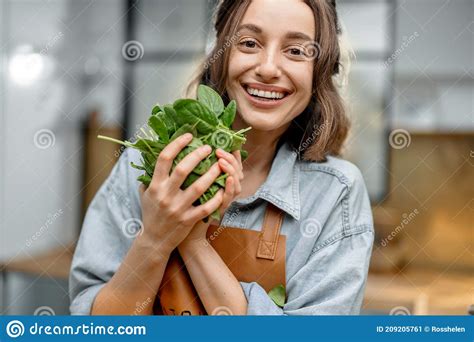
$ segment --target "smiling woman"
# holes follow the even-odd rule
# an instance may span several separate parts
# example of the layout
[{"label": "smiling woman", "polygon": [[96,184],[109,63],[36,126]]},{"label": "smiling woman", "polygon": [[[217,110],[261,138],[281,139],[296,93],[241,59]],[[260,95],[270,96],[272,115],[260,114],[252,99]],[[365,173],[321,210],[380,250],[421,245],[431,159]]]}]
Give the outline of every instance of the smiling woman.
[{"label": "smiling woman", "polygon": [[[358,314],[361,306],[373,241],[373,220],[367,191],[361,174],[356,166],[338,157],[350,126],[332,77],[339,72],[340,49],[338,42],[338,23],[335,1],[315,0],[223,0],[218,5],[215,25],[217,40],[198,77],[190,88],[197,83],[207,84],[218,91],[226,105],[234,99],[237,103],[237,114],[232,128],[237,130],[251,125],[244,148],[248,151],[248,157],[243,164],[239,152],[217,151],[218,163],[188,188],[181,188],[184,179],[209,152],[204,146],[189,154],[171,170],[174,159],[192,138],[181,136],[161,151],[149,188],[138,188],[136,181],[137,173],[127,165],[138,162],[139,156],[134,150],[127,149],[92,203],[86,217],[71,271],[71,313],[133,314],[136,305],[151,297],[159,307],[158,293],[167,298],[161,290],[173,282],[168,267],[178,252],[184,262],[191,284],[202,303],[202,310],[209,314],[289,315]],[[228,173],[225,190],[212,198],[207,206],[192,208],[192,199],[201,195],[221,172]],[[119,231],[123,222],[139,216],[143,222],[142,232],[133,241],[123,240]],[[205,217],[218,208],[224,213],[222,220],[211,227],[200,220],[198,215]],[[126,196],[132,198],[130,206],[110,205],[109,200]],[[151,315],[154,309],[150,306],[140,312]],[[190,219],[191,210],[196,214]]]},{"label": "smiling woman", "polygon": [[[339,27],[335,1],[303,0],[297,1],[258,0],[245,0],[241,1],[222,1],[216,16],[215,28],[217,32],[216,44],[210,56],[220,50],[224,51],[222,58],[212,63],[206,62],[207,66],[192,85],[190,91],[198,83],[206,83],[216,88],[221,94],[238,102],[240,117],[252,127],[266,131],[274,131],[277,136],[285,132],[285,139],[308,160],[317,161],[323,160],[326,154],[339,155],[349,128],[349,122],[345,114],[344,106],[335,86],[333,76],[339,72],[341,53],[338,41]],[[237,37],[235,45],[230,49],[222,49],[229,37]],[[314,131],[318,131],[318,139],[314,138]],[[303,148],[302,141],[307,147]]]}]

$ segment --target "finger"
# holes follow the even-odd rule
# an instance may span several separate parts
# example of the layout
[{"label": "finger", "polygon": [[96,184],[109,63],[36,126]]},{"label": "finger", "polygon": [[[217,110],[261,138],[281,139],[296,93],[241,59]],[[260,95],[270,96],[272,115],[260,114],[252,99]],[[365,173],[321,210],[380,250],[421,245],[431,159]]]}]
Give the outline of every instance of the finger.
[{"label": "finger", "polygon": [[211,167],[205,174],[200,177],[190,186],[184,191],[184,200],[187,204],[191,204],[199,198],[212,184],[219,175],[220,175],[222,171],[218,163],[214,163]]},{"label": "finger", "polygon": [[238,163],[240,166],[241,170],[243,170],[243,167],[241,154],[240,150],[237,150],[231,153],[235,156],[236,160],[237,158]]},{"label": "finger", "polygon": [[224,190],[220,189],[210,200],[196,207],[192,207],[189,211],[189,221],[196,221],[201,220],[207,217],[220,207],[222,203],[223,196]]},{"label": "finger", "polygon": [[177,138],[165,147],[160,154],[155,165],[154,174],[150,185],[155,184],[160,180],[168,178],[173,164],[173,161],[179,153],[192,139],[193,135],[189,133],[187,133]]},{"label": "finger", "polygon": [[141,183],[138,190],[139,190],[139,196],[141,201],[142,201],[144,193],[146,190],[146,186],[142,183]]},{"label": "finger", "polygon": [[234,177],[234,181],[235,193],[238,194],[241,192],[240,176],[233,166],[229,164],[224,158],[218,160],[220,166],[222,170],[230,176]]},{"label": "finger", "polygon": [[225,211],[233,200],[235,191],[234,179],[231,175],[226,179],[225,190],[221,207],[222,213]]},{"label": "finger", "polygon": [[216,152],[217,156],[224,159],[232,165],[238,173],[239,179],[243,178],[242,166],[239,163],[236,157],[232,154],[225,151],[221,149],[218,149]]},{"label": "finger", "polygon": [[204,159],[212,152],[212,148],[208,145],[205,145],[198,148],[184,157],[176,166],[173,170],[170,179],[170,187],[173,189],[179,189],[186,178],[199,163]]},{"label": "finger", "polygon": [[244,176],[243,171],[243,167],[241,155],[240,150],[237,150],[233,152],[232,153],[236,159],[239,166],[240,176],[241,177],[240,180],[243,180]]}]

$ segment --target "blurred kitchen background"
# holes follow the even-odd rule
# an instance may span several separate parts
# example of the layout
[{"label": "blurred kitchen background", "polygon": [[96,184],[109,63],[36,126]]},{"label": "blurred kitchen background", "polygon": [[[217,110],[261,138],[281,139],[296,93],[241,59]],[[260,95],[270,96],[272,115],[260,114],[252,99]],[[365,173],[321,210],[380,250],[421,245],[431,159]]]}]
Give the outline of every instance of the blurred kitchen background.
[{"label": "blurred kitchen background", "polygon": [[[145,121],[153,104],[169,102],[182,95],[199,62],[212,43],[211,14],[215,0],[0,0],[0,224],[1,314],[68,314],[67,279],[71,257],[87,205],[119,156],[119,146],[97,140],[96,134],[130,138]],[[374,211],[376,238],[363,309],[363,314],[467,314],[474,301],[474,108],[473,33],[474,0],[338,0],[338,10],[356,55],[345,96],[349,99],[353,128],[345,157],[360,166],[369,189]]]}]

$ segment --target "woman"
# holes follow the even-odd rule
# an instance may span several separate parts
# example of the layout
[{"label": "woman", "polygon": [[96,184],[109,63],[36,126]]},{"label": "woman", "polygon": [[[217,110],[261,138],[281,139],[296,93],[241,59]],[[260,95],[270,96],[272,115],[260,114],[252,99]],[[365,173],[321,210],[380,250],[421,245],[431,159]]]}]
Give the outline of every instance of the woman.
[{"label": "woman", "polygon": [[[348,132],[348,122],[332,77],[339,72],[340,52],[338,41],[338,24],[335,1],[323,0],[223,0],[217,9],[215,26],[217,34],[216,46],[209,56],[198,81],[212,86],[228,100],[236,99],[239,111],[232,128],[254,127],[247,136],[248,159],[242,164],[240,154],[218,151],[219,161],[187,190],[180,190],[180,185],[197,163],[209,154],[210,148],[203,147],[190,154],[170,173],[172,160],[190,140],[190,135],[181,136],[160,154],[151,185],[146,189],[138,186],[136,170],[129,167],[129,162],[139,160],[138,152],[127,149],[90,205],[74,258],[70,280],[71,310],[72,314],[150,314],[171,252],[178,248],[204,307],[209,314],[224,306],[226,313],[268,315],[358,314],[361,306],[373,240],[373,224],[369,200],[362,176],[354,165],[337,157]],[[224,216],[221,225],[258,230],[262,223],[265,207],[270,203],[285,213],[280,233],[286,236],[286,304],[282,307],[275,304],[258,282],[239,282],[210,244],[203,243],[208,225],[200,221],[219,207]],[[229,174],[225,187],[208,202],[198,207],[191,205],[222,171]],[[121,231],[123,224],[138,218],[143,222],[143,230],[132,240]]]}]

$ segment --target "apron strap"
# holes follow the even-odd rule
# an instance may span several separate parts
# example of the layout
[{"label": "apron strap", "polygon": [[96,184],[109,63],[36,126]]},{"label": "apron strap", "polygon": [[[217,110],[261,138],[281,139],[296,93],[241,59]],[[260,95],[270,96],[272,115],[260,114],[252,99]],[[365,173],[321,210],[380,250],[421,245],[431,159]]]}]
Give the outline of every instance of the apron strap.
[{"label": "apron strap", "polygon": [[262,227],[262,230],[260,234],[258,246],[257,251],[257,258],[261,258],[271,260],[275,259],[280,232],[280,228],[282,223],[283,217],[283,212],[271,203],[268,203],[266,209]]}]

